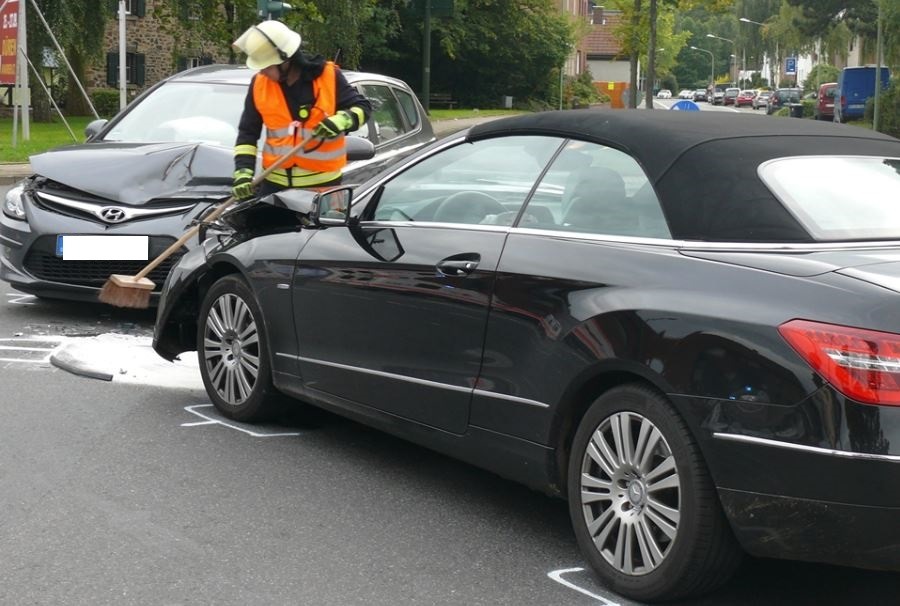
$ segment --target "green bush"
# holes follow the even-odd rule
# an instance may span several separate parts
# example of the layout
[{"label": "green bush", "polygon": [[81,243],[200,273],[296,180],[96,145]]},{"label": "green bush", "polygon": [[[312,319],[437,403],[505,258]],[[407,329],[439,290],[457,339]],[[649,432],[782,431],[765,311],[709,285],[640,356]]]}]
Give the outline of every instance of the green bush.
[{"label": "green bush", "polygon": [[97,89],[91,93],[92,102],[97,112],[101,117],[110,118],[116,114],[119,110],[120,92],[113,89]]},{"label": "green bush", "polygon": [[[880,97],[879,126],[878,130],[883,133],[900,138],[900,79],[894,78],[891,82],[889,88],[881,93]],[[872,124],[874,120],[874,97],[867,99],[864,117],[869,124]]]}]

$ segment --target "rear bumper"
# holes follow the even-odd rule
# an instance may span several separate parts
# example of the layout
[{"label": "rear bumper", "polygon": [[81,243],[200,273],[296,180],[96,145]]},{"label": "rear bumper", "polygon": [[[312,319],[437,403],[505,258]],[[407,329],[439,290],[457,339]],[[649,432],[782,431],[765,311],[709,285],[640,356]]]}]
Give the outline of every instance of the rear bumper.
[{"label": "rear bumper", "polygon": [[740,542],[746,551],[756,556],[824,563],[882,570],[900,571],[900,507],[877,507],[803,499],[725,489],[719,489],[720,500]]}]

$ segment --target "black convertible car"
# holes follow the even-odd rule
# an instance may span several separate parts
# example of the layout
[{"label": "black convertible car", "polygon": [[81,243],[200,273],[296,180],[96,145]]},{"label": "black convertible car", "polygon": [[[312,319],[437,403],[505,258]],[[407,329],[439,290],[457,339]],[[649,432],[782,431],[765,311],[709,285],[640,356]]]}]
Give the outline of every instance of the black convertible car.
[{"label": "black convertible car", "polygon": [[606,585],[635,600],[670,599],[709,591],[729,579],[743,553],[900,571],[900,153],[900,141],[855,127],[712,113],[583,110],[534,114],[494,121],[428,147],[366,184],[317,192],[294,190],[236,209],[208,231],[210,238],[182,258],[164,285],[153,345],[164,359],[197,349],[208,395],[223,414],[239,420],[260,419],[287,396],[332,410],[568,500],[573,526],[584,556]]}]

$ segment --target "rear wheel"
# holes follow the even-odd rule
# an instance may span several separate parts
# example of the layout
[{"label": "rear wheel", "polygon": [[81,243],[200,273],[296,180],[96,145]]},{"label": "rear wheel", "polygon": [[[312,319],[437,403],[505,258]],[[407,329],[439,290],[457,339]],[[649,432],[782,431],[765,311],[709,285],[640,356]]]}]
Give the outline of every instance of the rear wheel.
[{"label": "rear wheel", "polygon": [[208,394],[216,408],[225,416],[240,421],[253,421],[265,418],[285,399],[274,387],[271,377],[267,336],[259,307],[249,287],[237,276],[227,276],[216,282],[207,292],[200,310],[197,339],[197,348],[202,378]]},{"label": "rear wheel", "polygon": [[568,470],[569,509],[579,546],[603,584],[636,601],[670,600],[709,592],[728,580],[741,560],[741,552],[728,525],[701,455],[683,420],[663,397],[648,387],[635,384],[613,388],[595,401],[581,421],[573,441]]}]

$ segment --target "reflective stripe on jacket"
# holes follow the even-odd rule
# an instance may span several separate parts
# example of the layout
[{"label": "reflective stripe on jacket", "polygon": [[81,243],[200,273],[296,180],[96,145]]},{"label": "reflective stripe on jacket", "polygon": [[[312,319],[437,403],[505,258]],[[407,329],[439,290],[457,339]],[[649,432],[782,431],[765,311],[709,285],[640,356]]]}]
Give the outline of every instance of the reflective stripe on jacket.
[{"label": "reflective stripe on jacket", "polygon": [[[310,137],[316,126],[325,118],[335,114],[337,96],[335,66],[331,61],[325,63],[322,73],[312,82],[315,104],[310,110],[308,118],[304,121],[292,115],[279,83],[266,77],[254,78],[253,93],[254,103],[261,116],[266,127],[266,138],[262,153],[262,165],[264,169],[273,165],[277,160],[305,138]],[[346,151],[343,134],[333,139],[311,140],[305,147],[306,151],[296,154],[281,165],[272,175],[282,172],[287,174],[286,168],[298,167],[304,171],[319,173],[339,171],[346,163]]]}]

